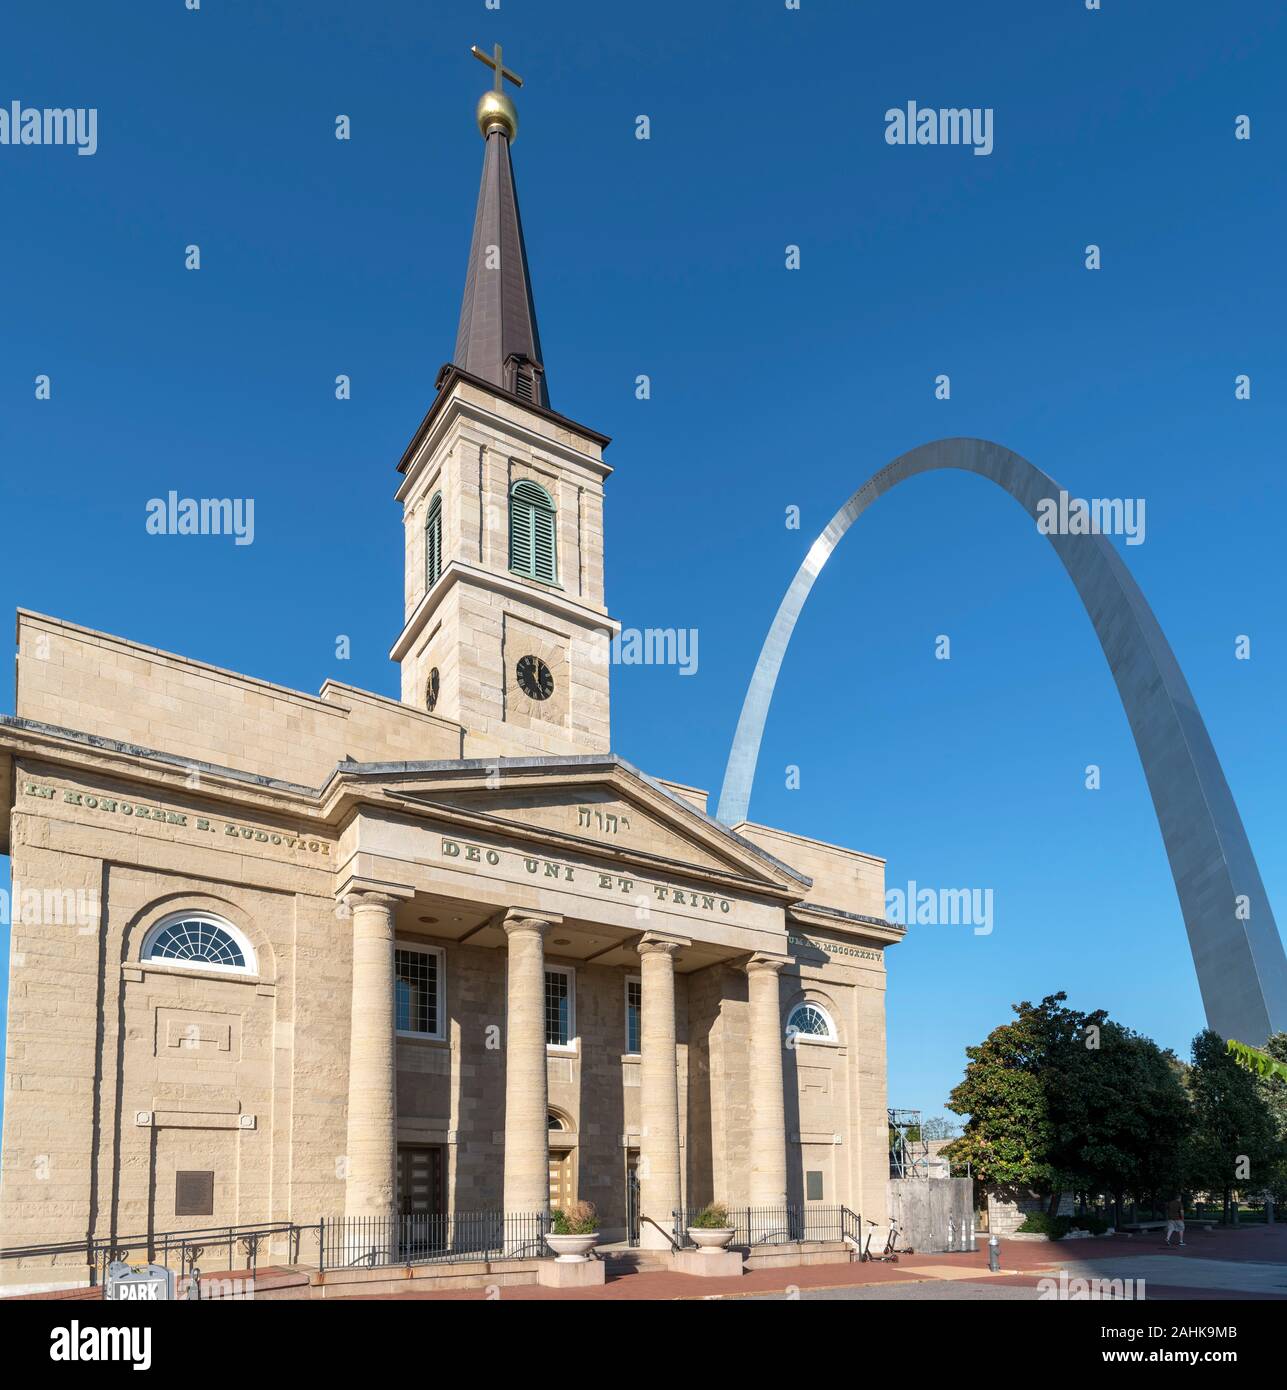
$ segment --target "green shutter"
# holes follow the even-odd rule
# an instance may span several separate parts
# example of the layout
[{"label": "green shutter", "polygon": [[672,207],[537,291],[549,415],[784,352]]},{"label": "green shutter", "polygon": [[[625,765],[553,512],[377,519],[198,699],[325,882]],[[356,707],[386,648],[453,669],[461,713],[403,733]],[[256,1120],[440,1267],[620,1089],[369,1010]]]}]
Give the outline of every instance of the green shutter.
[{"label": "green shutter", "polygon": [[534,556],[533,577],[552,583],[556,581],[555,524],[555,513],[551,510],[533,508]]},{"label": "green shutter", "polygon": [[425,537],[426,547],[426,587],[430,589],[442,574],[442,498],[440,493],[435,495],[429,506]]},{"label": "green shutter", "polygon": [[552,500],[542,487],[523,479],[512,487],[510,501],[510,568],[513,572],[552,583],[557,582],[556,513]]}]

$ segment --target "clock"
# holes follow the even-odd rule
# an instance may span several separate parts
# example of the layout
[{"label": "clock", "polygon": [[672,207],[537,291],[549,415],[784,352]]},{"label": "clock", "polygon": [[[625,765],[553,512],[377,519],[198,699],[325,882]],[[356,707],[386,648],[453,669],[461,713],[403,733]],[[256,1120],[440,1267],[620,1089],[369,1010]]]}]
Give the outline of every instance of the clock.
[{"label": "clock", "polygon": [[425,699],[427,710],[433,712],[438,701],[440,689],[440,676],[439,671],[436,667],[431,669],[427,678]]},{"label": "clock", "polygon": [[554,678],[549,668],[544,661],[532,655],[525,655],[518,660],[516,670],[517,681],[522,691],[532,700],[543,701],[552,696],[554,689]]}]

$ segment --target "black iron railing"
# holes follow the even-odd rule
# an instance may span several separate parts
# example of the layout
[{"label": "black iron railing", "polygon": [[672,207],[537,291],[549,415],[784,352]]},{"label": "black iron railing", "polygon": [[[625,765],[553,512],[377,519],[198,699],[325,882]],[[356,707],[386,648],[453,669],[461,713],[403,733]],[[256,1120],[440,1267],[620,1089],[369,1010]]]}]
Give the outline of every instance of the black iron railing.
[{"label": "black iron railing", "polygon": [[[775,1207],[728,1207],[729,1223],[735,1230],[731,1245],[748,1247],[814,1241],[840,1241],[847,1237],[858,1239],[861,1220],[845,1206],[827,1206],[811,1203],[793,1203]],[[673,1212],[673,1234],[676,1242],[682,1249],[694,1245],[688,1235],[688,1228],[698,1213],[694,1211],[680,1210]]]},{"label": "black iron railing", "polygon": [[301,1234],[305,1230],[317,1231],[318,1227],[302,1227],[291,1221],[188,1230],[88,1238],[82,1241],[16,1247],[0,1250],[0,1261],[36,1262],[48,1259],[53,1263],[61,1256],[82,1260],[89,1267],[92,1283],[104,1285],[109,1264],[140,1257],[169,1268],[175,1259],[180,1275],[190,1275],[194,1267],[209,1256],[224,1252],[227,1270],[248,1269],[253,1276],[261,1253],[275,1242],[281,1247],[283,1263],[294,1264],[299,1260]]},{"label": "black iron railing", "polygon": [[408,1215],[392,1218],[340,1218],[321,1221],[319,1240],[319,1270],[352,1268],[537,1258],[548,1255],[544,1238],[548,1228],[548,1217],[542,1212],[517,1214],[484,1211],[438,1215]]}]

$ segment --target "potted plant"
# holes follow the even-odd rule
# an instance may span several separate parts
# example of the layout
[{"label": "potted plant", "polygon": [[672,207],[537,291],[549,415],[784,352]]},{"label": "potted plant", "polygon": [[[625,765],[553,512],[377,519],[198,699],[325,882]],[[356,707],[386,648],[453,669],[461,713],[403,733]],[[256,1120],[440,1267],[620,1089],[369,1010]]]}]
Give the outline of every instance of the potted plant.
[{"label": "potted plant", "polygon": [[579,1201],[569,1206],[566,1210],[556,1209],[551,1213],[551,1228],[545,1239],[559,1262],[585,1262],[589,1253],[599,1242],[598,1218],[594,1205],[586,1201]]},{"label": "potted plant", "polygon": [[728,1209],[723,1203],[712,1202],[700,1211],[694,1219],[687,1232],[689,1237],[703,1254],[716,1254],[727,1247],[735,1234],[735,1228],[730,1224]]}]

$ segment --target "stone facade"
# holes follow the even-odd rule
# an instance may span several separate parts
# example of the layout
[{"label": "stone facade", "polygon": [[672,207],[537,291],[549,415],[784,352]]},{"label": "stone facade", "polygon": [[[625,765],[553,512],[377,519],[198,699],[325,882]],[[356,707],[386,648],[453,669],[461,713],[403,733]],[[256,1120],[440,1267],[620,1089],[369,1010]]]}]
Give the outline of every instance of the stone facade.
[{"label": "stone facade", "polygon": [[[384,1217],[498,1211],[541,1214],[553,1201],[593,1200],[604,1235],[660,1244],[678,1207],[812,1203],[887,1216],[884,951],[902,932],[883,919],[883,861],[754,823],[728,828],[708,816],[704,791],[650,777],[611,753],[608,653],[617,626],[604,605],[604,437],[490,382],[544,367],[520,354],[484,380],[451,366],[401,462],[405,559],[404,626],[390,653],[401,669],[400,701],[328,681],[315,697],[31,612],[19,612],[16,715],[0,717],[0,852],[11,854],[14,889],[0,1209],[0,1247],[278,1221]],[[511,488],[536,482],[552,502],[553,565],[533,579],[511,556]],[[0,1263],[0,1279],[27,1285],[75,1280],[74,1253],[54,1272]],[[479,352],[495,337],[484,316],[473,328]],[[492,149],[491,177],[506,175],[508,152]],[[531,307],[524,284],[500,302]]]},{"label": "stone facade", "polygon": [[[821,1173],[822,1200],[883,1212],[886,1177],[883,949],[899,932],[880,922],[881,862],[835,852],[850,893],[837,909],[809,903],[811,884],[757,844],[761,827],[731,832],[703,815],[700,794],[669,789],[614,758],[405,761],[417,739],[458,749],[464,731],[379,697],[304,696],[26,612],[19,616],[18,716],[0,723],[0,764],[10,795],[0,827],[14,882],[0,1244],[387,1211],[397,1180],[391,1151],[379,1162],[380,1143],[440,1149],[448,1207],[487,1210],[507,1200],[507,914],[543,921],[543,963],[573,970],[576,1032],[568,1048],[543,1054],[548,1109],[560,1119],[549,1148],[568,1168],[572,1193],[597,1203],[606,1232],[625,1233],[628,1174],[672,1128],[681,1202],[768,1200],[770,1189],[804,1201],[808,1173]],[[445,994],[443,1037],[389,1037],[392,942],[441,946]],[[241,974],[144,958],[144,945],[157,923],[191,911],[229,922],[253,950],[254,969]],[[837,1036],[783,1047],[783,1026],[799,1001],[822,1005]],[[213,1209],[187,1218],[175,1210],[177,1173],[214,1173]],[[673,996],[673,1043],[648,1022],[649,957],[666,962],[657,997]],[[642,1055],[627,1050],[626,981],[644,979]],[[771,1052],[781,1055],[782,1120],[755,1105]],[[348,731],[369,761],[332,763],[326,778],[313,770]],[[645,1108],[650,1052],[661,1096],[653,1122]],[[543,1143],[526,1170],[529,1189],[548,1161]],[[92,686],[95,653],[104,670],[128,673]],[[640,1185],[668,1205],[675,1188]],[[313,787],[271,775],[280,765]]]}]

